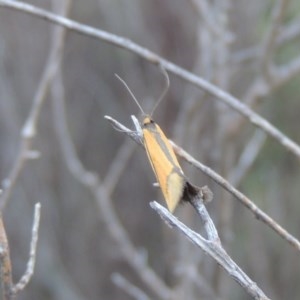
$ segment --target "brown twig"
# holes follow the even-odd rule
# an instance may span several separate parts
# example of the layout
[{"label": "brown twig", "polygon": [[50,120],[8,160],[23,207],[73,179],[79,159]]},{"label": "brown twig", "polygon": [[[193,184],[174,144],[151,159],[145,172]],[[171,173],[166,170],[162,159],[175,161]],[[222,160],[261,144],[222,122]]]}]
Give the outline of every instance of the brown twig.
[{"label": "brown twig", "polygon": [[[269,216],[254,204],[251,200],[238,190],[232,186],[229,182],[217,173],[194,158],[181,148],[174,143],[175,142],[170,141],[175,151],[178,155],[197,168],[203,172],[211,178],[217,183],[230,193],[239,201],[252,212],[257,219],[260,220],[267,225],[291,245],[299,251],[300,251],[300,241],[288,232]],[[114,119],[108,116],[104,116],[113,126],[131,137],[135,141],[139,144],[143,145],[140,135],[138,131],[133,131],[129,129]],[[136,118],[132,116],[136,127],[138,122]]]},{"label": "brown twig", "polygon": [[[132,52],[153,64],[161,65],[166,70],[172,73],[182,79],[204,90],[208,93],[217,98],[248,119],[251,123],[265,131],[287,149],[300,159],[300,146],[284,134],[269,122],[251,109],[246,105],[228,93],[192,73],[176,65],[145,48],[140,46],[128,39],[82,24],[49,12],[34,6],[18,1],[19,2],[8,0],[0,0],[0,6],[21,11],[60,25],[82,34],[105,41],[114,45]],[[300,72],[300,68],[296,71]]]},{"label": "brown twig", "polygon": [[[150,203],[151,206],[170,227],[175,228],[179,231],[183,233],[191,242],[200,248],[208,255],[216,261],[228,274],[231,277],[239,284],[243,287],[243,288],[249,295],[255,299],[265,300],[269,299],[264,293],[257,285],[257,284],[248,277],[243,271],[231,258],[226,252],[222,246],[219,240],[211,240],[203,238],[201,235],[193,231],[175,217],[165,208],[156,202],[154,201]],[[204,206],[202,201],[198,197],[198,206]],[[213,233],[207,233],[208,236],[213,235],[217,235],[217,232]],[[206,219],[211,219],[207,212]]]}]

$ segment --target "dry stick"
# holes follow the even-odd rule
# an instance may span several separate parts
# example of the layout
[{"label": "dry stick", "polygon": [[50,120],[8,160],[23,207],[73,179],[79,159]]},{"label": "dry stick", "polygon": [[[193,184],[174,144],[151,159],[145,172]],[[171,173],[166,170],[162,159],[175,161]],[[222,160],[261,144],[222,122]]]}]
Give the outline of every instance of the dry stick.
[{"label": "dry stick", "polygon": [[130,282],[124,277],[121,274],[117,273],[113,273],[111,276],[111,278],[114,284],[121,289],[122,289],[129,295],[135,299],[140,300],[150,300],[150,299],[145,293],[145,292],[140,289],[136,286],[134,285]]},{"label": "dry stick", "polygon": [[251,200],[238,190],[231,185],[228,181],[210,168],[198,161],[185,151],[181,148],[171,141],[171,143],[175,150],[178,155],[197,168],[206,174],[235,197],[237,199],[253,213],[257,219],[262,221],[272,229],[280,236],[299,251],[300,251],[300,241],[288,232],[269,216],[254,204]]},{"label": "dry stick", "polygon": [[40,112],[41,108],[46,97],[47,92],[51,78],[55,75],[57,64],[55,63],[57,54],[60,50],[63,37],[63,29],[59,27],[53,37],[54,41],[52,44],[53,45],[50,51],[47,63],[44,70],[43,74],[34,97],[32,106],[28,117],[21,131],[21,139],[20,146],[18,154],[11,171],[8,177],[4,182],[4,189],[3,194],[0,199],[0,210],[2,211],[8,200],[15,184],[27,160],[37,158],[38,156],[37,152],[31,150],[33,138],[36,136],[38,119]]},{"label": "dry stick", "polygon": [[[97,39],[102,40],[127,50],[154,64],[160,65],[165,69],[186,81],[204,90],[208,93],[216,97],[248,119],[253,124],[263,130],[271,136],[300,159],[300,146],[275,127],[269,122],[233,96],[201,78],[159,56],[146,48],[142,47],[126,38],[111,34],[111,33],[88,26],[54,14],[50,12],[25,3],[8,0],[0,0],[0,7],[6,7],[30,14],[60,25],[77,32]],[[293,68],[294,75],[300,72],[300,64],[298,64],[297,68]],[[289,76],[291,75],[280,70],[281,80],[283,80],[283,76]]]},{"label": "dry stick", "polygon": [[38,238],[38,233],[40,221],[40,217],[41,205],[42,204],[38,203],[36,204],[35,205],[34,216],[32,228],[32,235],[30,247],[29,261],[28,259],[26,270],[24,274],[21,278],[18,283],[13,286],[12,291],[13,294],[16,295],[26,287],[30,280],[34,272],[35,263],[36,259],[36,254]]},{"label": "dry stick", "polygon": [[[198,161],[181,148],[174,143],[175,142],[170,141],[176,153],[181,157],[194,166],[199,169],[211,178],[230,193],[246,207],[252,212],[257,219],[262,221],[272,229],[280,236],[299,251],[300,251],[300,242],[292,235],[288,232],[269,216],[259,208],[247,197],[242,193],[232,186],[228,181],[211,169]],[[104,116],[114,127],[128,135],[135,141],[139,144],[143,145],[140,135],[135,131],[129,129],[114,119],[108,116]],[[137,127],[138,122],[136,118],[132,116],[133,121],[136,127]]]},{"label": "dry stick", "polygon": [[199,19],[203,20],[204,24],[213,35],[220,39],[224,39],[226,43],[230,43],[234,40],[234,36],[232,34],[228,33],[224,34],[224,33],[221,26],[223,24],[216,24],[216,20],[215,15],[211,12],[213,12],[212,4],[208,3],[210,2],[206,0],[201,1],[195,0],[190,0],[191,4],[195,10],[198,15]]},{"label": "dry stick", "polygon": [[[135,247],[119,219],[116,213],[111,200],[105,186],[100,180],[97,175],[85,169],[78,157],[67,127],[64,100],[64,90],[61,78],[61,74],[59,71],[53,84],[52,88],[55,122],[55,128],[65,161],[69,170],[74,177],[86,187],[87,187],[94,197],[99,211],[99,215],[106,225],[107,230],[118,246],[121,253],[126,261],[139,276],[140,278],[155,295],[157,299],[170,299],[171,291],[168,287],[148,264],[146,259],[139,250]],[[113,169],[108,174],[116,173]]]},{"label": "dry stick", "polygon": [[[226,252],[223,248],[219,240],[215,241],[203,238],[201,235],[193,231],[181,222],[175,217],[165,208],[156,202],[154,201],[150,203],[150,204],[153,209],[158,212],[161,217],[169,226],[174,227],[181,232],[193,243],[199,247],[208,255],[215,260],[216,260],[219,265],[224,268],[229,275],[238,283],[244,288],[247,293],[255,299],[265,300],[269,299],[264,293],[257,285],[257,284],[248,277],[242,270],[231,258]],[[204,206],[203,202],[199,198],[197,206]],[[217,232],[213,233],[207,233],[207,235],[217,235]],[[207,212],[206,219],[211,219]]]},{"label": "dry stick", "polygon": [[12,279],[12,272],[10,256],[9,245],[6,235],[6,233],[3,222],[2,217],[0,219],[0,276],[2,296],[1,299],[6,300],[15,299],[18,293],[24,289],[27,285],[32,277],[34,270],[36,258],[36,254],[38,237],[38,232],[40,220],[40,214],[41,204],[37,203],[35,206],[33,222],[32,230],[32,234],[30,246],[30,251],[29,258],[26,269],[23,275],[18,283],[14,285]]},{"label": "dry stick", "polygon": [[6,300],[11,299],[12,293],[11,295],[12,286],[13,288],[12,276],[12,272],[10,256],[9,246],[6,234],[6,231],[3,223],[2,214],[0,217],[0,270],[1,292],[1,299]]},{"label": "dry stick", "polygon": [[278,36],[281,23],[288,5],[289,0],[277,0],[277,2],[274,6],[272,13],[272,18],[271,25],[264,41],[262,49],[262,53],[261,66],[263,75],[265,79],[269,82],[273,82],[273,68],[272,70],[273,62],[272,64],[273,53],[275,48],[277,36]]},{"label": "dry stick", "polygon": [[234,186],[239,186],[242,179],[247,173],[253,164],[259,153],[265,143],[266,139],[266,134],[260,130],[256,130],[252,137],[250,138],[249,142],[245,145],[236,165],[229,174],[228,177],[228,181],[232,183],[230,184]]}]

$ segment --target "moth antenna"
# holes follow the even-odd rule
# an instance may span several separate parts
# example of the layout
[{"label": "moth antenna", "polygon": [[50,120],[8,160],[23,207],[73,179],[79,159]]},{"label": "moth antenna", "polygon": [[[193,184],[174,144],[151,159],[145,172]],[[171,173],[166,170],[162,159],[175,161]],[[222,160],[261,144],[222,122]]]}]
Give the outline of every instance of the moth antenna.
[{"label": "moth antenna", "polygon": [[126,82],[117,74],[114,75],[121,81],[121,82],[125,87],[133,99],[136,103],[143,115],[146,115],[140,104],[136,98],[133,93],[130,89]]},{"label": "moth antenna", "polygon": [[150,115],[151,117],[155,110],[163,99],[167,93],[169,89],[170,83],[169,77],[167,72],[164,67],[160,65],[160,69],[163,75],[164,75],[165,83],[163,91],[160,96],[156,103],[155,104]]}]

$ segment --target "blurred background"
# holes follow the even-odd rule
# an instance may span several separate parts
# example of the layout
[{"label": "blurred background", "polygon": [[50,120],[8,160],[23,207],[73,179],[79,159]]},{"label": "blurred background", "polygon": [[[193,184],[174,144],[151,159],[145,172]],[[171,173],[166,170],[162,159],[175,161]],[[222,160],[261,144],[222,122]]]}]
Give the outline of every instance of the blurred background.
[{"label": "blurred background", "polygon": [[[25,270],[28,257],[34,204],[41,201],[42,207],[36,269],[32,280],[18,299],[142,299],[146,295],[151,299],[250,299],[242,288],[229,277],[217,264],[179,234],[167,227],[150,207],[149,202],[155,199],[165,205],[160,191],[151,185],[155,179],[144,150],[123,134],[117,131],[104,119],[104,115],[112,116],[127,126],[133,127],[130,115],[140,116],[139,109],[114,74],[120,75],[128,84],[146,112],[150,112],[164,87],[164,79],[158,68],[134,54],[102,41],[62,29],[36,17],[0,7],[0,180],[5,183],[15,162],[20,146],[20,134],[33,106],[34,99],[43,99],[37,120],[37,131],[30,148],[40,152],[40,159],[26,161],[19,175],[3,214],[10,246],[14,281],[18,280]],[[250,106],[299,144],[300,78],[300,1],[193,0],[187,1],[89,0],[83,1],[37,0],[30,3],[88,25],[126,37],[227,91]],[[169,73],[171,85],[168,93],[152,116],[169,137],[202,162],[226,178],[293,235],[300,238],[299,160],[284,148],[212,96]],[[214,200],[206,206],[216,225],[225,248],[231,256],[271,299],[299,299],[300,262],[298,251],[259,221],[235,199],[206,176],[181,160],[183,169],[192,182],[199,186],[208,185],[214,193]],[[190,227],[202,233],[200,221],[189,205],[181,205],[175,214]],[[135,298],[119,284],[124,278],[146,294]]]}]

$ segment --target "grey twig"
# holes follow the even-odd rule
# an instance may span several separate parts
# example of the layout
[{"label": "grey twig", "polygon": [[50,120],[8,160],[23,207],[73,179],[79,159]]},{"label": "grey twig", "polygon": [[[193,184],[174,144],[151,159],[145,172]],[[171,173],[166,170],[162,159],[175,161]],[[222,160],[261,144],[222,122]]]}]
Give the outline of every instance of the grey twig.
[{"label": "grey twig", "polygon": [[[0,210],[2,211],[11,194],[12,190],[27,160],[37,158],[39,153],[31,149],[33,140],[36,135],[38,118],[48,90],[51,80],[55,74],[57,67],[57,59],[60,55],[61,48],[64,38],[64,30],[61,28],[56,28],[53,34],[53,40],[52,45],[46,65],[33,100],[33,103],[27,119],[21,131],[21,138],[20,147],[15,161],[11,171],[8,177],[4,182],[3,193],[0,199]],[[18,4],[17,2],[9,1],[13,4]]]},{"label": "grey twig", "polygon": [[161,65],[166,70],[176,75],[186,81],[204,90],[208,93],[216,97],[248,119],[253,124],[263,130],[271,136],[300,159],[300,146],[284,134],[269,122],[236,98],[214,85],[186,70],[176,65],[145,48],[142,47],[128,39],[82,24],[49,12],[34,6],[18,1],[19,2],[8,0],[0,0],[0,6],[21,11],[60,25],[77,32],[97,39],[105,41],[114,45],[132,52],[153,64]]},{"label": "grey twig", "polygon": [[19,281],[12,289],[12,293],[15,295],[17,294],[25,288],[29,282],[34,272],[35,263],[36,259],[36,254],[38,238],[38,234],[40,221],[40,215],[41,205],[42,204],[39,203],[35,204],[34,216],[32,230],[32,236],[31,240],[30,249],[29,259],[27,265],[26,270],[24,274]]},{"label": "grey twig", "polygon": [[0,270],[1,292],[1,299],[6,300],[12,300],[16,298],[17,294],[25,288],[29,282],[32,277],[34,270],[36,258],[36,253],[38,237],[38,233],[40,218],[40,210],[41,206],[39,202],[35,206],[34,216],[32,230],[32,234],[30,246],[30,253],[29,258],[25,272],[18,283],[14,285],[12,279],[12,272],[10,256],[9,245],[6,235],[6,233],[2,218],[0,218]]},{"label": "grey twig", "polygon": [[216,19],[215,19],[213,14],[212,13],[213,9],[209,6],[212,5],[206,0],[190,0],[191,3],[195,9],[199,16],[203,20],[204,24],[210,32],[211,32],[218,38],[223,39],[228,43],[232,42],[234,38],[232,34],[226,32],[226,35],[220,28],[220,24],[216,24]]},{"label": "grey twig", "polygon": [[[170,141],[175,151],[178,155],[197,168],[203,172],[211,178],[217,183],[230,193],[239,201],[252,212],[257,219],[260,220],[267,225],[286,241],[299,251],[300,251],[300,241],[288,232],[275,221],[268,215],[254,204],[251,200],[238,190],[231,185],[228,181],[210,168],[198,161],[185,151],[174,143],[175,142]],[[104,116],[114,127],[119,129],[131,137],[135,141],[139,144],[143,145],[140,134],[137,132],[129,129],[114,119],[108,116]],[[133,119],[137,121],[136,117],[132,117]]]},{"label": "grey twig", "polygon": [[10,255],[9,244],[7,238],[5,227],[4,227],[2,215],[0,215],[0,267],[1,299],[4,300],[8,300],[12,299],[12,290],[13,286],[12,275],[12,271]]},{"label": "grey twig", "polygon": [[228,176],[229,182],[234,186],[238,186],[246,174],[253,164],[259,153],[265,143],[266,139],[266,135],[263,131],[256,130],[255,132],[249,141],[245,146],[241,154],[235,167],[233,168]]},{"label": "grey twig", "polygon": [[203,172],[211,178],[217,183],[230,193],[246,207],[251,211],[258,220],[260,220],[267,225],[272,229],[280,236],[300,252],[300,241],[297,239],[282,227],[274,220],[268,215],[254,204],[251,200],[238,190],[234,187],[224,178],[207,166],[198,161],[185,151],[181,148],[171,141],[172,144],[177,154],[191,164]]},{"label": "grey twig", "polygon": [[199,234],[193,231],[180,221],[174,216],[165,208],[156,202],[154,201],[150,203],[151,206],[170,227],[175,228],[182,233],[194,244],[200,248],[208,255],[212,258],[238,283],[242,286],[249,295],[255,299],[265,300],[269,299],[264,293],[257,285],[257,284],[248,277],[243,271],[231,258],[226,252],[219,241],[214,241],[208,240],[204,238]]},{"label": "grey twig", "polygon": [[[300,35],[300,22],[299,18],[298,18],[289,24],[284,27],[280,27],[280,31],[276,39],[276,47],[282,46],[285,45],[293,40],[297,39]],[[254,46],[247,48],[236,52],[232,57],[233,57],[233,62],[236,64],[244,63],[258,58],[261,55],[262,51],[262,46]]]},{"label": "grey twig", "polygon": [[276,44],[276,40],[279,34],[279,30],[281,25],[282,20],[284,16],[289,0],[277,0],[277,2],[274,6],[272,13],[272,19],[270,23],[271,25],[264,41],[262,55],[262,64],[261,64],[264,76],[269,82],[273,82],[273,65],[272,60],[273,54]]}]

